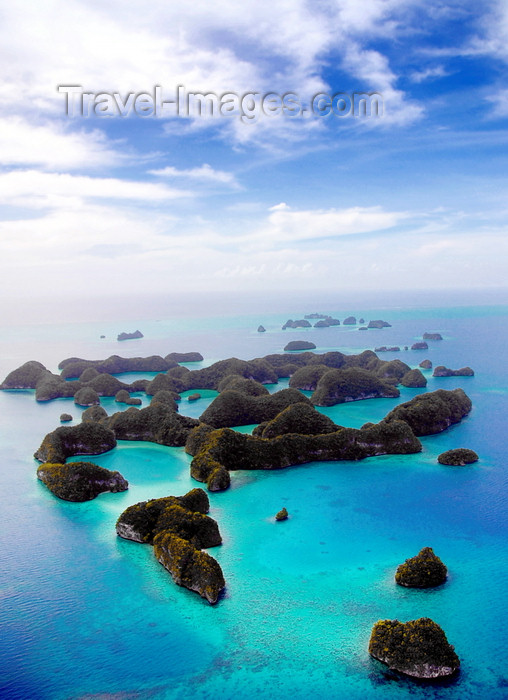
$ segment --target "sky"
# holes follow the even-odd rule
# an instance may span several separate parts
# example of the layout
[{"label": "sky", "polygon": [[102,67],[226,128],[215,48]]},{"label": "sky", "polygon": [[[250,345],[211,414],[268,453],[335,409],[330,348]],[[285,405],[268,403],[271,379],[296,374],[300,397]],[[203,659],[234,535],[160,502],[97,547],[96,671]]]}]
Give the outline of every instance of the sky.
[{"label": "sky", "polygon": [[[506,286],[508,185],[508,1],[440,0],[193,0],[142,0],[14,0],[0,8],[0,298],[5,299],[40,297],[100,297],[113,293],[268,292],[491,288]],[[191,96],[198,93],[215,96],[214,114]],[[355,102],[363,94],[376,95],[378,110]],[[157,85],[157,110],[151,107]]]}]

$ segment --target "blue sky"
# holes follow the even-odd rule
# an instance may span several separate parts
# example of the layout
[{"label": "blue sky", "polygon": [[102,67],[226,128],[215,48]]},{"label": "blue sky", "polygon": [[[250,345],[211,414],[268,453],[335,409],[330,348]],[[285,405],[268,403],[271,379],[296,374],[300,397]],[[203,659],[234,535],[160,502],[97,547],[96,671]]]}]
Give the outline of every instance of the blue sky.
[{"label": "blue sky", "polygon": [[[36,284],[42,295],[101,295],[127,287],[133,292],[319,290],[325,291],[427,288],[476,288],[506,286],[508,135],[508,2],[389,0],[285,0],[168,2],[55,0],[39,3],[18,0],[3,7],[0,25],[0,256],[2,297],[30,296]],[[172,109],[157,117],[93,115],[68,117],[58,85],[80,85],[88,93],[151,93],[156,84],[170,100],[179,84],[188,92],[296,94],[306,108],[315,94],[374,92],[382,94],[384,110],[380,117],[261,115],[248,124],[237,115],[177,116]]]}]

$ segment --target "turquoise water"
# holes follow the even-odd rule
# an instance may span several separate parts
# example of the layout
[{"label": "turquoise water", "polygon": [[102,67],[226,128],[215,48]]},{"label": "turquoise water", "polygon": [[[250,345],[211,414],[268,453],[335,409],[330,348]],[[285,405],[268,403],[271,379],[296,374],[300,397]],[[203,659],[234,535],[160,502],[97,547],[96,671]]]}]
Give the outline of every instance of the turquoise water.
[{"label": "turquoise water", "polygon": [[[78,421],[81,411],[67,398],[37,405],[31,392],[0,392],[0,426],[2,521],[0,568],[0,696],[4,698],[76,700],[80,698],[210,698],[332,698],[352,700],[507,698],[508,694],[505,634],[507,502],[504,446],[508,411],[508,371],[506,357],[508,307],[351,309],[352,313],[389,320],[393,328],[361,333],[346,327],[281,332],[283,321],[317,310],[343,318],[350,309],[322,307],[216,318],[160,319],[7,327],[0,342],[1,376],[28,359],[39,359],[55,372],[59,360],[72,355],[98,359],[113,353],[132,356],[199,349],[208,363],[234,355],[245,359],[280,351],[289,339],[312,339],[321,351],[337,348],[351,353],[378,345],[409,345],[425,331],[440,331],[446,339],[424,351],[382,355],[388,359],[397,356],[415,367],[424,357],[455,368],[469,363],[477,376],[429,380],[428,389],[463,387],[473,400],[473,413],[459,425],[442,434],[423,438],[424,451],[419,455],[377,457],[360,462],[318,463],[272,472],[234,472],[230,491],[210,495],[212,516],[218,520],[224,543],[210,552],[222,565],[227,583],[226,597],[213,608],[193,593],[175,586],[148,547],[116,538],[114,524],[122,509],[140,500],[184,492],[197,485],[189,476],[190,458],[180,449],[127,441],[93,461],[121,472],[131,484],[127,493],[103,495],[86,504],[70,504],[54,498],[36,478],[33,454],[45,434],[59,425],[59,414],[68,410]],[[432,686],[397,679],[367,655],[371,625],[383,618],[412,619],[428,615],[441,625],[462,660],[462,672],[456,683]],[[392,579],[396,566],[424,546],[431,546],[449,567],[449,581],[437,590],[419,591],[398,588]],[[398,401],[385,398],[321,409],[339,424],[355,426],[382,418]],[[443,467],[436,462],[438,453],[455,446],[467,446],[480,453],[480,463],[466,468]],[[180,412],[199,417],[214,395],[204,391],[202,400],[180,403]],[[146,338],[119,344],[114,339],[118,332],[140,327]],[[272,517],[284,505],[290,513],[290,520],[276,524]],[[112,400],[102,400],[108,413],[119,408]],[[404,389],[400,401],[406,400],[419,391]],[[255,333],[260,322],[268,333]]]}]

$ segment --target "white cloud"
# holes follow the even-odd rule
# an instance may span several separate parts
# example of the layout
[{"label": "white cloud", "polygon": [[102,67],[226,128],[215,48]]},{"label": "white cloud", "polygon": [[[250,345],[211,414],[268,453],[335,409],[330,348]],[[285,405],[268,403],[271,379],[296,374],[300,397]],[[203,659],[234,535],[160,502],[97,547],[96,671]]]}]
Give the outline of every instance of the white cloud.
[{"label": "white cloud", "polygon": [[228,172],[214,169],[206,163],[199,167],[180,170],[174,167],[170,166],[160,169],[147,171],[151,174],[161,177],[189,179],[227,185],[234,188],[238,189],[239,185],[234,175]]},{"label": "white cloud", "polygon": [[18,116],[0,118],[0,155],[1,165],[32,165],[50,169],[79,169],[90,170],[118,165],[126,159],[119,148],[109,142],[101,131],[97,129],[86,131],[82,129],[72,131],[69,123],[64,126],[60,122],[46,120],[40,123]]},{"label": "white cloud", "polygon": [[16,170],[0,175],[0,202],[8,205],[31,207],[68,207],[79,208],[88,200],[114,199],[150,203],[161,203],[178,198],[190,196],[191,192],[170,188],[161,183],[140,182],[110,178],[102,178],[77,175],[40,172],[36,170]]},{"label": "white cloud", "polygon": [[273,247],[306,241],[355,235],[385,230],[393,227],[406,218],[407,214],[400,212],[388,212],[379,207],[354,207],[345,209],[293,210],[285,203],[281,203],[270,208],[270,213],[265,224],[261,225],[253,234],[247,234],[244,238],[249,249],[254,249],[259,246]]},{"label": "white cloud", "polygon": [[409,76],[412,81],[416,83],[420,83],[445,77],[451,75],[442,65],[438,65],[438,66],[426,68],[426,69],[418,71],[413,71]]}]

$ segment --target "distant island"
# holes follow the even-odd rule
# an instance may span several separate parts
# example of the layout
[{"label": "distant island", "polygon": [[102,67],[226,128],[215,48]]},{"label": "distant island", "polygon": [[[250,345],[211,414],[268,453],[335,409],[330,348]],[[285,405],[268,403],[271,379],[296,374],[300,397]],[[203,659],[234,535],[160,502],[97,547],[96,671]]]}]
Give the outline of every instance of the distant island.
[{"label": "distant island", "polygon": [[123,332],[118,335],[117,338],[118,341],[122,341],[126,340],[143,338],[144,337],[141,331],[137,330],[135,331],[130,333],[126,332]]}]

